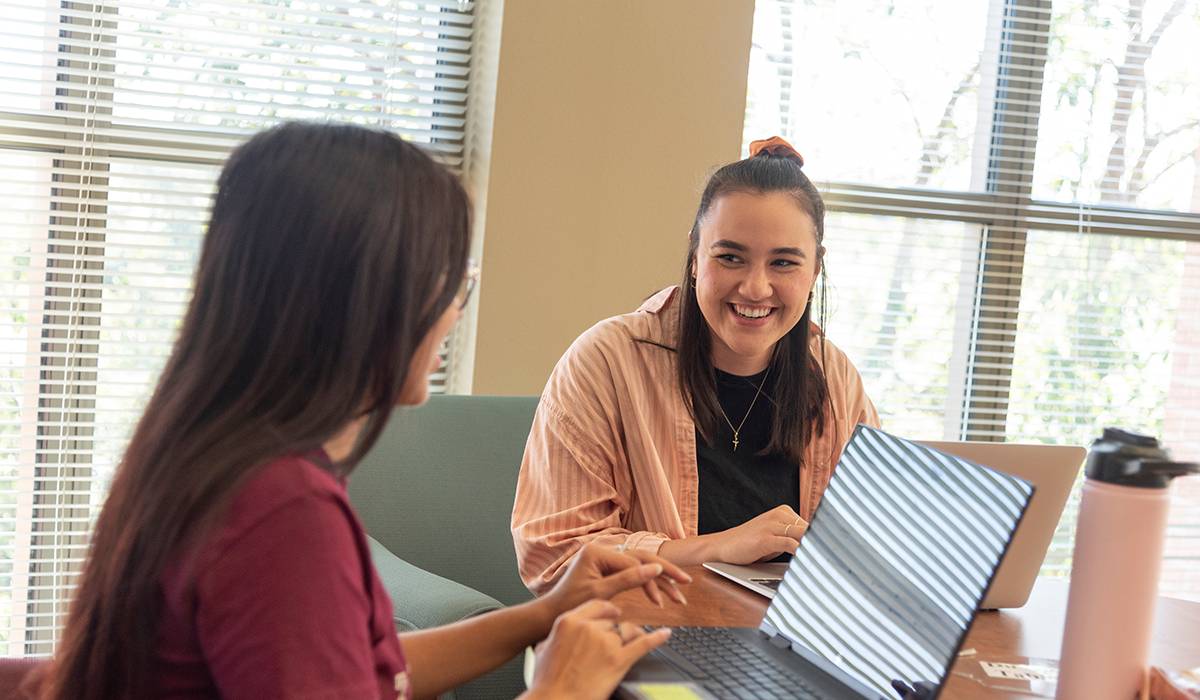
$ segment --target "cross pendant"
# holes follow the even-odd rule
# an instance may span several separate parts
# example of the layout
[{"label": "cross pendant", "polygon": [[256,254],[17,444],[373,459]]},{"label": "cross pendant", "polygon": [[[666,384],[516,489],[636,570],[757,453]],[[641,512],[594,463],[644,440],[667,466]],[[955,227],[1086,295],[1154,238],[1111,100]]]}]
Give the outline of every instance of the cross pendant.
[{"label": "cross pendant", "polygon": [[732,441],[733,449],[735,452],[738,446],[739,442],[738,436],[735,434]]}]

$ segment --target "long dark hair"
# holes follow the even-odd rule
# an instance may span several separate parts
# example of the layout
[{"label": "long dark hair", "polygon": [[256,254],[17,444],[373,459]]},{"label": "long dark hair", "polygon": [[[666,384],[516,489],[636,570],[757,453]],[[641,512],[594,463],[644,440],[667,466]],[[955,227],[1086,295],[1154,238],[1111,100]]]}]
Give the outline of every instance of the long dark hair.
[{"label": "long dark hair", "polygon": [[386,132],[345,125],[288,123],[257,135],[232,153],[222,172],[195,279],[193,296],[171,355],[120,464],[98,522],[58,653],[42,686],[44,697],[67,699],[143,697],[149,693],[161,607],[159,580],[166,566],[199,544],[235,491],[254,470],[278,456],[316,449],[356,418],[366,417],[360,438],[349,458],[329,468],[341,476],[350,471],[379,435],[407,378],[412,358],[425,335],[452,302],[465,270],[469,237],[469,200],[456,178],[419,149]]},{"label": "long dark hair", "polygon": [[[709,328],[700,308],[692,275],[699,245],[700,228],[712,205],[720,196],[734,192],[768,193],[786,191],[811,218],[815,226],[818,260],[821,264],[820,304],[823,316],[825,306],[825,266],[822,252],[825,207],[818,191],[802,170],[803,161],[797,155],[773,155],[765,150],[755,156],[726,165],[711,176],[703,192],[691,230],[681,286],[681,306],[678,337],[678,379],[685,402],[702,437],[712,443],[722,421],[717,394],[715,373],[711,358],[712,343]],[[824,373],[810,349],[810,324],[813,304],[811,297],[800,320],[775,346],[768,366],[774,390],[764,394],[773,404],[770,440],[764,452],[788,455],[798,463],[803,463],[805,447],[811,438],[823,434],[829,395]]]}]

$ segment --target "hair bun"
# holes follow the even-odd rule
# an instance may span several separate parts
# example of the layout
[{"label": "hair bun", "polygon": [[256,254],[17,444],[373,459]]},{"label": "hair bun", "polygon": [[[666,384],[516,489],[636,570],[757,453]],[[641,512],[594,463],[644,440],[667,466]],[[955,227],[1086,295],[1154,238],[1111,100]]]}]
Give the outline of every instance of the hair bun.
[{"label": "hair bun", "polygon": [[749,148],[749,157],[752,158],[765,153],[770,156],[795,158],[802,167],[804,163],[804,158],[794,147],[780,136],[773,136],[767,139],[751,141]]}]

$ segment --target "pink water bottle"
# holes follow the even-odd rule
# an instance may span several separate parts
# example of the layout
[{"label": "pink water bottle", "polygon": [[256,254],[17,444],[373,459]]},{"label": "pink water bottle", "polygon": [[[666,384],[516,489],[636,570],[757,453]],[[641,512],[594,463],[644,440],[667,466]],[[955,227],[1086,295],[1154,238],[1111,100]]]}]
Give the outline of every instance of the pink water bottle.
[{"label": "pink water bottle", "polygon": [[1172,478],[1200,471],[1200,465],[1172,461],[1155,438],[1109,427],[1093,444],[1086,465],[1086,476],[1078,515],[1070,587],[1056,695],[1057,700],[1128,700],[1138,697],[1143,687],[1152,628],[1169,500],[1169,489]]}]

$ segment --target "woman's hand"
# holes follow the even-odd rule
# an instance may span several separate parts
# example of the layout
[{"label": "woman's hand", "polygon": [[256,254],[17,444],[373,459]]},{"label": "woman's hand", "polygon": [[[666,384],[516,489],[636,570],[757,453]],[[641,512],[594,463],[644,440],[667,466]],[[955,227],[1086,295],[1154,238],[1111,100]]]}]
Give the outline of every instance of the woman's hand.
[{"label": "woman's hand", "polygon": [[538,698],[606,699],[610,697],[617,685],[636,661],[668,639],[671,631],[666,627],[647,634],[640,627],[627,623],[618,623],[619,609],[608,601],[592,600],[560,616],[555,623],[548,638],[537,650],[535,672],[530,692],[523,697],[532,700]]},{"label": "woman's hand", "polygon": [[541,599],[555,617],[593,599],[608,599],[624,590],[641,586],[649,599],[661,607],[663,603],[663,591],[679,604],[686,604],[686,600],[677,587],[676,583],[690,583],[692,578],[676,565],[654,555],[636,551],[619,552],[609,547],[589,542],[578,552],[565,573],[552,590]]},{"label": "woman's hand", "polygon": [[550,636],[539,654],[538,675],[551,690],[529,694],[533,697],[606,697],[635,660],[666,639],[666,633],[647,635],[631,625],[615,626],[617,608],[605,600],[628,588],[643,587],[648,597],[661,605],[663,591],[677,602],[687,603],[675,584],[691,582],[691,578],[674,564],[642,552],[624,552],[591,543],[578,552],[555,587],[542,598],[463,620],[450,625],[404,633],[400,637],[413,674],[409,675],[418,697],[434,696],[499,666],[527,646]]},{"label": "woman's hand", "polygon": [[771,559],[783,553],[793,554],[809,524],[801,518],[788,505],[781,505],[738,526],[717,534],[716,553],[718,561],[734,564],[748,564]]}]

